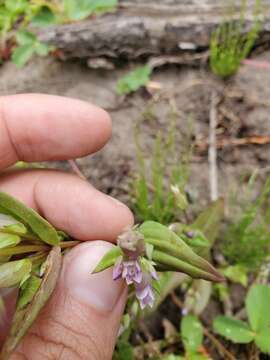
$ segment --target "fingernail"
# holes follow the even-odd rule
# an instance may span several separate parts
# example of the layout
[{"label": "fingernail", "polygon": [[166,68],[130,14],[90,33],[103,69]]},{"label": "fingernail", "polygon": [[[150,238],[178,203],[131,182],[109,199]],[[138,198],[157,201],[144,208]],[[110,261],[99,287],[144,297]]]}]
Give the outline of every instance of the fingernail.
[{"label": "fingernail", "polygon": [[64,278],[64,282],[65,286],[71,295],[78,300],[91,306],[99,311],[108,312],[113,309],[122,293],[124,285],[121,280],[114,281],[112,278],[112,269],[108,269],[98,274],[92,274],[92,272],[105,254],[107,252],[111,249],[112,245],[103,241],[92,241],[79,245],[70,252],[65,259]]}]

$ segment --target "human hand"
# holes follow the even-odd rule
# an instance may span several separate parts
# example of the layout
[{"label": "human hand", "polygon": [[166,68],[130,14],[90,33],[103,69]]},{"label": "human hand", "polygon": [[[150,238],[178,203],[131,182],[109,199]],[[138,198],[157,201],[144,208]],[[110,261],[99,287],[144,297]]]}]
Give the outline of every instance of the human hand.
[{"label": "human hand", "polygon": [[[41,213],[50,222],[57,228],[63,230],[76,239],[88,241],[75,247],[64,257],[61,275],[53,295],[24,339],[10,359],[15,360],[27,359],[36,360],[50,359],[77,360],[102,360],[111,359],[121,316],[126,302],[126,289],[121,280],[113,281],[110,269],[98,274],[90,274],[123,228],[133,223],[132,213],[123,204],[98,191],[77,176],[51,170],[3,170],[19,160],[27,161],[64,160],[84,156],[100,149],[111,136],[111,122],[105,111],[78,100],[47,95],[29,94],[9,96],[0,98],[0,168],[2,172],[0,178],[0,190],[9,193]],[[8,325],[14,302],[14,293],[3,296],[8,307],[4,322],[0,323],[0,347],[8,331]]]}]

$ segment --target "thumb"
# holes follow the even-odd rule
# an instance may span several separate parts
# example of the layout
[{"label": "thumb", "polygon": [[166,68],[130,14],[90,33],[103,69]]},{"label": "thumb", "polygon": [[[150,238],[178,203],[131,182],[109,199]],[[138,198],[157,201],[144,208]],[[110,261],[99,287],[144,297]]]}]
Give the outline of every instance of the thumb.
[{"label": "thumb", "polygon": [[38,319],[10,359],[12,360],[25,359],[43,360],[47,359],[84,360],[107,360],[111,359],[119,327],[120,320],[125,306],[127,290],[122,280],[112,281],[112,270],[108,269],[101,273],[91,274],[105,253],[111,248],[111,244],[101,241],[92,241],[78,245],[64,257],[64,262],[58,285],[49,302],[43,310]]}]

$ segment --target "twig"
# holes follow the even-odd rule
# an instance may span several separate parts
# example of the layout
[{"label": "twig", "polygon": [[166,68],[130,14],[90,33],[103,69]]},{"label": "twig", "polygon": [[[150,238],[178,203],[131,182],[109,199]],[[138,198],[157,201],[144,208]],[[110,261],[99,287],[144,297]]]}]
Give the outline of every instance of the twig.
[{"label": "twig", "polygon": [[208,151],[209,173],[209,179],[210,197],[212,201],[217,200],[218,196],[218,185],[217,162],[217,157],[216,138],[217,116],[216,106],[217,104],[217,95],[212,91],[211,97],[211,101],[209,119],[209,146]]},{"label": "twig", "polygon": [[214,335],[210,333],[206,327],[203,327],[203,329],[205,336],[207,336],[214,346],[215,346],[219,353],[222,357],[223,358],[225,357],[230,360],[237,360],[235,356],[224,347],[221,343]]},{"label": "twig", "polygon": [[[250,136],[242,138],[217,138],[216,141],[216,148],[218,149],[222,149],[229,146],[235,147],[236,146],[258,145],[266,145],[270,143],[270,136],[265,135],[267,136],[253,135],[255,136]],[[205,151],[211,145],[206,141],[200,140],[195,142],[195,148],[196,148],[201,151]]]},{"label": "twig", "polygon": [[79,168],[76,162],[76,160],[68,160],[68,162],[73,172],[78,175],[78,176],[84,180],[88,180],[87,179],[80,169]]}]

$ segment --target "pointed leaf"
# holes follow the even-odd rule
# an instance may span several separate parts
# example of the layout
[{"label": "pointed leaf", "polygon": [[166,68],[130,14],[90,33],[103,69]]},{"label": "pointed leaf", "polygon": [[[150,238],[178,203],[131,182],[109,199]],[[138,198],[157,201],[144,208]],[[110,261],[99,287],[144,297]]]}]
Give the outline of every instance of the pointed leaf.
[{"label": "pointed leaf", "polygon": [[0,267],[0,288],[4,288],[11,287],[18,285],[30,272],[32,267],[32,265],[31,261],[27,259],[23,259],[23,260],[12,261],[7,263],[1,264]]},{"label": "pointed leaf", "polygon": [[217,333],[221,335],[235,343],[239,343],[244,344],[249,343],[254,340],[255,335],[246,323],[236,319],[224,316],[219,316],[215,318],[214,323],[214,328]]},{"label": "pointed leaf", "polygon": [[[203,258],[198,255],[178,236],[175,233],[165,226],[153,221],[146,221],[139,227],[139,231],[143,234],[146,242],[152,244],[154,247],[154,253],[159,256],[163,253],[162,258],[164,254],[169,255],[171,259],[173,257],[177,260],[181,261],[182,265],[184,263],[192,268],[202,272],[206,274],[209,273],[211,278],[215,277],[217,281],[223,280],[223,278],[213,266]],[[180,262],[174,261],[176,265],[176,263],[180,264]]]},{"label": "pointed leaf", "polygon": [[[25,290],[27,287],[26,283],[24,290],[21,291],[19,295],[16,311],[12,321],[12,324],[10,334],[4,344],[0,358],[3,359],[8,359],[30,327],[50,297],[56,285],[60,273],[62,260],[60,247],[53,247],[49,254],[44,267],[44,272],[42,276],[42,280],[40,286],[36,283],[29,288],[26,296]],[[34,288],[38,289],[33,297],[33,292]]]},{"label": "pointed leaf", "polygon": [[51,245],[59,245],[59,240],[58,235],[56,231],[53,226],[32,209],[27,207],[22,203],[4,192],[0,192],[0,206],[12,216],[16,217],[22,222],[30,227],[33,232],[38,235],[41,240]]},{"label": "pointed leaf", "polygon": [[256,334],[255,338],[255,342],[257,346],[261,351],[270,355],[270,327],[263,329],[258,333]]},{"label": "pointed leaf", "polygon": [[181,334],[183,341],[185,349],[188,352],[198,352],[199,349],[202,343],[203,337],[203,329],[201,324],[198,318],[194,315],[188,315],[184,317],[183,318],[181,324]]},{"label": "pointed leaf", "polygon": [[118,246],[114,246],[111,250],[106,253],[97,266],[94,270],[93,273],[97,273],[102,271],[114,265],[118,257],[122,255],[122,251],[121,250]]},{"label": "pointed leaf", "polygon": [[5,233],[1,233],[0,231],[0,249],[2,249],[7,247],[11,247],[15,246],[20,243],[21,239],[18,235],[16,235]]},{"label": "pointed leaf", "polygon": [[249,322],[253,330],[257,332],[258,331],[269,326],[270,324],[270,313],[269,309],[270,299],[270,285],[264,285],[258,284],[251,287],[248,293],[246,300],[246,306]]},{"label": "pointed leaf", "polygon": [[56,21],[56,17],[55,15],[50,8],[46,6],[42,6],[36,15],[32,18],[31,23],[36,26],[47,26],[55,23]]}]

